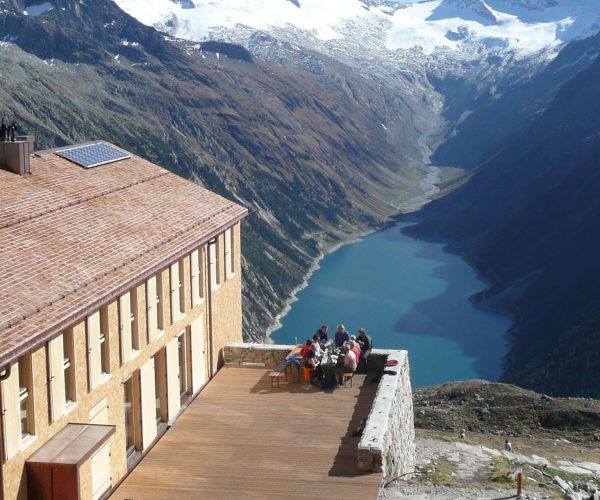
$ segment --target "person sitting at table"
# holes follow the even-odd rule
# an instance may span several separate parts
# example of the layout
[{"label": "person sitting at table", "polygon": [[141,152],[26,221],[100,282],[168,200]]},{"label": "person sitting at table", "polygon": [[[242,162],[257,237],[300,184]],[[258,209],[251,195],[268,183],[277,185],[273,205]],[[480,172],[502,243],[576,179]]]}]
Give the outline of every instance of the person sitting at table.
[{"label": "person sitting at table", "polygon": [[328,325],[324,324],[316,331],[316,335],[320,336],[319,337],[319,343],[324,344],[328,342]]},{"label": "person sitting at table", "polygon": [[357,363],[357,367],[359,362],[361,354],[360,348],[358,344],[358,343],[353,340],[350,340],[349,344],[356,357]]},{"label": "person sitting at table", "polygon": [[367,372],[367,361],[372,349],[372,341],[371,337],[367,335],[365,328],[359,328],[359,335],[357,341],[360,347],[361,353],[360,359],[361,361],[361,371]]},{"label": "person sitting at table", "polygon": [[305,361],[305,367],[311,370],[311,383],[317,382],[322,379],[323,373],[320,361],[316,355],[316,348],[314,343],[313,343],[310,350],[307,355]]},{"label": "person sitting at table", "polygon": [[343,386],[344,373],[352,372],[356,372],[357,363],[356,356],[350,346],[348,342],[343,345],[344,358],[343,365],[338,368],[337,376],[338,382],[340,386]]},{"label": "person sitting at table", "polygon": [[313,341],[312,339],[307,339],[307,340],[304,346],[302,347],[301,351],[301,355],[304,359],[306,357],[311,348]]},{"label": "person sitting at table", "polygon": [[341,348],[344,344],[344,343],[349,341],[350,339],[349,335],[345,328],[344,324],[339,324],[341,325],[338,325],[337,331],[335,335],[335,346]]},{"label": "person sitting at table", "polygon": [[322,359],[323,355],[324,355],[324,351],[319,341],[319,337],[316,333],[313,337],[312,342],[315,347],[316,355],[319,360]]}]

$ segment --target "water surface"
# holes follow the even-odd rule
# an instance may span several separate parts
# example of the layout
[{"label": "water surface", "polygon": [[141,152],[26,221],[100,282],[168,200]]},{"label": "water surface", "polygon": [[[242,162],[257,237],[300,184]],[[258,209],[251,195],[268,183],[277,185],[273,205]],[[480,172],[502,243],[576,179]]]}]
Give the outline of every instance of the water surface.
[{"label": "water surface", "polygon": [[303,342],[323,323],[329,324],[331,337],[338,323],[344,323],[351,333],[356,334],[359,327],[365,327],[372,338],[375,347],[408,349],[410,358],[412,383],[417,387],[450,381],[477,378],[495,380],[501,375],[500,362],[507,349],[503,337],[511,324],[511,319],[505,315],[477,309],[470,300],[471,295],[486,288],[486,285],[460,257],[444,252],[442,244],[420,241],[403,234],[401,230],[406,224],[399,224],[389,229],[366,236],[361,241],[344,246],[326,257],[310,279],[306,288],[300,291],[288,314],[281,321],[282,327],[270,335],[275,343]]}]

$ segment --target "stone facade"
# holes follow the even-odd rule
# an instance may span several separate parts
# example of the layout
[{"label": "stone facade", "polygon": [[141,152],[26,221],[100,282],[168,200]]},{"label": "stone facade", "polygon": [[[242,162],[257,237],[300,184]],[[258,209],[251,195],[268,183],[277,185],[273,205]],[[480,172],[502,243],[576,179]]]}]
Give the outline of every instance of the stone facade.
[{"label": "stone facade", "polygon": [[[358,447],[358,466],[360,471],[381,471],[385,482],[414,471],[415,449],[414,417],[408,355],[407,351],[381,350],[374,349],[369,360],[370,368],[378,367],[382,374],[375,399]],[[386,361],[396,360],[398,365],[391,367],[383,367]]]}]

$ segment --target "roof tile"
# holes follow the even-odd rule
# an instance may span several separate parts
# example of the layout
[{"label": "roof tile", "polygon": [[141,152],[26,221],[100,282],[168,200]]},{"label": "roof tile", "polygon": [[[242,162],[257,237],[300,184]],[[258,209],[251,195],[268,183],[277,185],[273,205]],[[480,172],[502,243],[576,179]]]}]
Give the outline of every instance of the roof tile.
[{"label": "roof tile", "polygon": [[10,362],[33,346],[43,342],[77,319],[173,260],[243,218],[248,210],[137,156],[86,170],[50,151],[41,153],[31,159],[31,176],[21,176],[0,169],[0,332],[0,365]]}]

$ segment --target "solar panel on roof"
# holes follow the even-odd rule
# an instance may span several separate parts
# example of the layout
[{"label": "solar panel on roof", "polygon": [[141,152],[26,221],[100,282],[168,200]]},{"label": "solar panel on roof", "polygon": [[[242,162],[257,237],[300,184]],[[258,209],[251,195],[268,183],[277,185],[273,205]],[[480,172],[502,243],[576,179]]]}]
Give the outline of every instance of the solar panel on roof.
[{"label": "solar panel on roof", "polygon": [[85,168],[90,168],[124,159],[131,158],[131,156],[115,148],[109,146],[103,143],[96,143],[57,151],[56,154]]}]

